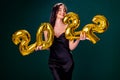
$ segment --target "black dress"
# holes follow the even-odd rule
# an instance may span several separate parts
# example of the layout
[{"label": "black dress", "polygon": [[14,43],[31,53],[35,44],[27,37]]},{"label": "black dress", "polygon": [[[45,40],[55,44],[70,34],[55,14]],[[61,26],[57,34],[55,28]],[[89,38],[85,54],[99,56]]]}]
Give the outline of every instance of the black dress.
[{"label": "black dress", "polygon": [[55,80],[72,80],[72,75],[74,64],[73,57],[72,59],[72,54],[70,53],[69,44],[69,39],[68,41],[65,37],[65,33],[63,33],[57,38],[55,35],[54,40],[52,46],[50,48],[49,64],[49,66],[50,70],[51,69],[54,79]]}]

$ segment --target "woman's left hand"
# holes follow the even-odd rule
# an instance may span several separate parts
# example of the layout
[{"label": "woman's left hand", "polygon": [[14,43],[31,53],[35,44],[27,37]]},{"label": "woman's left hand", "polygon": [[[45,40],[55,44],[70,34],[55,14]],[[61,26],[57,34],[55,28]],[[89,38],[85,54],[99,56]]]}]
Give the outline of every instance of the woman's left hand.
[{"label": "woman's left hand", "polygon": [[85,32],[81,32],[80,35],[80,40],[87,40],[85,39],[89,40],[89,38],[87,37]]}]

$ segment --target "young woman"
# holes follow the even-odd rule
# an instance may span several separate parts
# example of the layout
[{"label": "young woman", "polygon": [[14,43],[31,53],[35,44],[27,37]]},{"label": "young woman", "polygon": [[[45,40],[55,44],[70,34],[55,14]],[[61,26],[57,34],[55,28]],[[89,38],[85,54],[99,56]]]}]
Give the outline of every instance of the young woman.
[{"label": "young woman", "polygon": [[[49,49],[50,51],[49,62],[48,60],[49,68],[51,69],[54,79],[55,80],[72,80],[72,75],[74,64],[73,58],[71,53],[70,52],[70,51],[75,49],[79,43],[81,39],[82,40],[85,40],[86,38],[85,33],[81,34],[80,33],[80,38],[75,41],[70,41],[65,38],[65,30],[67,27],[67,25],[62,22],[64,21],[62,21],[67,12],[67,8],[66,8],[65,4],[61,3],[58,3],[53,6],[50,18],[50,22],[53,27],[55,35],[54,33],[54,40],[52,45]],[[44,34],[45,38],[46,40],[47,38],[47,34],[46,30]],[[39,46],[35,49],[37,50],[41,50],[41,48],[43,47]]]}]

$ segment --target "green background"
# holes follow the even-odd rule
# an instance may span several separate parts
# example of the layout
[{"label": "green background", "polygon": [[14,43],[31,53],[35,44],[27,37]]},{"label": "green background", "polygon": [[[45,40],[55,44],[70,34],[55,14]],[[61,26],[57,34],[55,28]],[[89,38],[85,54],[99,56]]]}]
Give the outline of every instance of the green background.
[{"label": "green background", "polygon": [[81,22],[79,29],[80,31],[83,27],[83,26],[87,24],[92,22],[91,20],[95,15],[100,14],[104,15],[108,20],[109,22],[109,27],[107,31],[102,34],[96,34],[101,40],[95,44],[95,45],[88,41],[81,41],[76,49],[72,53],[74,58],[75,64],[75,66],[73,74],[73,80],[120,80],[120,47],[119,49],[120,41],[119,31],[120,27],[119,24],[120,12],[119,5],[119,0],[32,0],[1,0],[0,3],[0,17],[1,21],[0,22],[0,51],[1,49],[0,56],[0,71],[1,75],[0,76],[1,80],[53,80],[52,77],[51,73],[48,67],[48,62],[49,52],[47,51],[42,51],[34,52],[31,54],[27,56],[23,57],[20,53],[18,49],[18,46],[14,45],[11,39],[12,34],[18,30],[22,29],[26,29],[31,35],[32,40],[31,40],[30,44],[35,42],[37,29],[38,29],[39,25],[44,22],[49,22],[49,18],[52,6],[56,3],[61,2],[62,2],[67,5],[68,11],[69,12],[74,12],[78,14],[80,18]]}]

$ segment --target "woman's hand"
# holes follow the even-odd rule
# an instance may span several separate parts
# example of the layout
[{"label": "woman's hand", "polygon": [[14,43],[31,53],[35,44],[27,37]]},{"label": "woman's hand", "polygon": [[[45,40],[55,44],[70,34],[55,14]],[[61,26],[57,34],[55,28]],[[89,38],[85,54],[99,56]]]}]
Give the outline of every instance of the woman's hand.
[{"label": "woman's hand", "polygon": [[42,46],[37,46],[35,49],[35,51],[42,50]]},{"label": "woman's hand", "polygon": [[89,40],[89,38],[87,37],[85,32],[81,32],[80,35],[80,40],[87,40],[85,39]]}]

